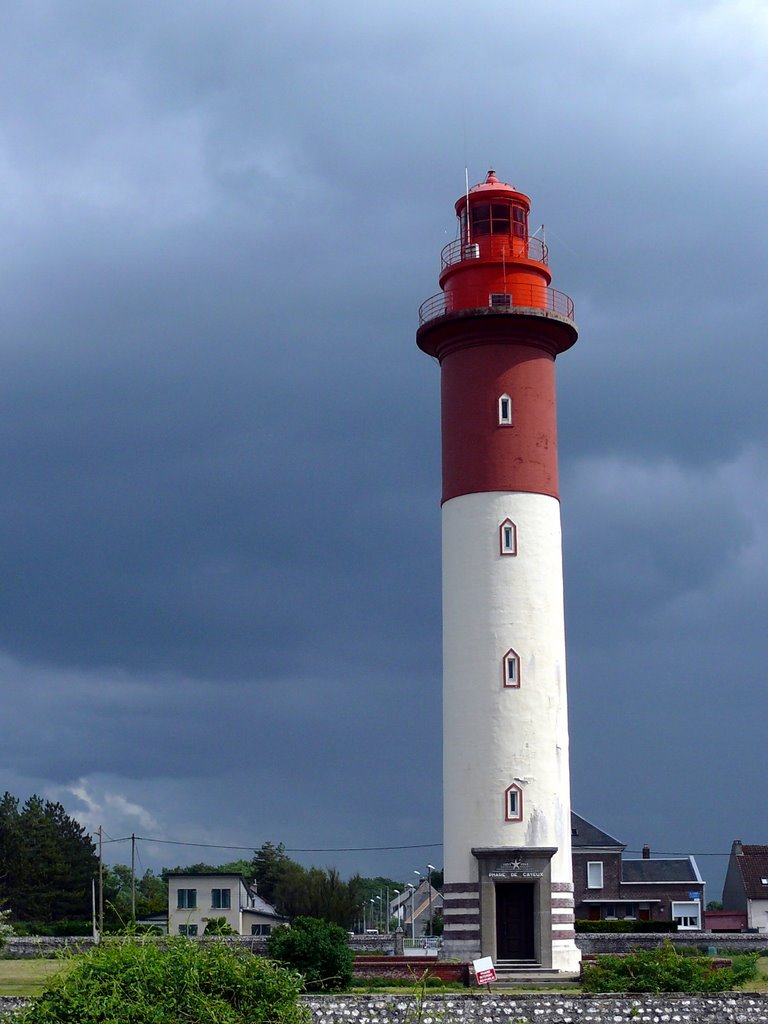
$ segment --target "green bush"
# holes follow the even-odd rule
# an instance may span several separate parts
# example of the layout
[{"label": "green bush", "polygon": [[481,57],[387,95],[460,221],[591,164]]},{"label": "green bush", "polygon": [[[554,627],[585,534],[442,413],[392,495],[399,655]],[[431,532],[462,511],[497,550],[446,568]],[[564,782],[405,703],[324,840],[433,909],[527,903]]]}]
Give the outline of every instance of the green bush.
[{"label": "green bush", "polygon": [[72,968],[56,976],[42,996],[35,999],[14,1020],[20,1024],[180,1024],[309,1024],[308,1011],[297,1002],[302,980],[296,974],[240,948],[231,948],[222,942],[200,943],[174,936],[162,944],[137,940],[118,943],[105,942],[88,953],[75,956]]},{"label": "green bush", "polygon": [[577,933],[622,933],[637,932],[672,933],[678,930],[677,922],[665,921],[651,921],[622,919],[593,921],[580,919],[575,922],[575,929]]},{"label": "green bush", "polygon": [[4,946],[7,939],[15,934],[13,927],[10,923],[10,915],[8,911],[0,910],[0,950]]},{"label": "green bush", "polygon": [[17,935],[30,937],[34,936],[79,937],[92,936],[93,926],[91,920],[71,919],[66,919],[53,923],[47,923],[40,921],[22,921],[13,923]]},{"label": "green bush", "polygon": [[280,926],[272,931],[267,941],[268,955],[299,972],[303,977],[307,991],[339,991],[348,987],[352,978],[354,957],[349,947],[347,934],[342,927],[326,921],[309,917],[296,917],[290,926]]},{"label": "green bush", "polygon": [[735,958],[732,967],[716,968],[710,958],[698,956],[680,956],[668,941],[654,950],[639,950],[625,956],[601,955],[595,963],[584,963],[582,973],[582,988],[588,992],[613,992],[652,993],[675,992],[698,993],[729,991],[757,975],[757,956],[752,954]]}]

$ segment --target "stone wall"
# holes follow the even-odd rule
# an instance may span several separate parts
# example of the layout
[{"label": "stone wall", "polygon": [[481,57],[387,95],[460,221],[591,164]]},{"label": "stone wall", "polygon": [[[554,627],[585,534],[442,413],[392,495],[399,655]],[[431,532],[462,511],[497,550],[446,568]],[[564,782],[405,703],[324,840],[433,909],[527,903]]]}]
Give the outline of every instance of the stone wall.
[{"label": "stone wall", "polygon": [[412,996],[325,996],[305,997],[315,1024],[583,1024],[728,1024],[766,1024],[768,1020],[768,995],[736,993],[708,996],[676,995],[633,997],[594,995],[447,995],[417,1000]]},{"label": "stone wall", "polygon": [[717,951],[760,952],[768,949],[768,934],[730,933],[715,933],[704,931],[683,931],[666,935],[657,933],[576,933],[576,943],[583,953],[624,953],[637,948],[648,949],[657,948],[665,940],[670,940],[674,946],[697,947],[708,951],[713,946]]},{"label": "stone wall", "polygon": [[[318,996],[304,998],[315,1024],[625,1024],[766,1024],[768,1020],[768,995],[734,993],[711,996],[674,995],[637,997],[561,995],[449,995],[419,1001],[410,996]],[[12,1014],[26,1001],[0,996],[0,1019],[12,1019]]]}]

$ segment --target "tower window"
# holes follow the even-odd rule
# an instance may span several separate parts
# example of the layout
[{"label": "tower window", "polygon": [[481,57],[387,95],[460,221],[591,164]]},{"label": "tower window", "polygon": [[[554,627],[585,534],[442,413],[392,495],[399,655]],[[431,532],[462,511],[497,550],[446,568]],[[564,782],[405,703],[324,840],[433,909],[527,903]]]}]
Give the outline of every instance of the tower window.
[{"label": "tower window", "polygon": [[506,394],[502,394],[498,400],[498,421],[499,425],[512,425],[512,399]]},{"label": "tower window", "polygon": [[509,822],[517,822],[522,821],[523,795],[520,787],[513,783],[505,792],[505,820]]},{"label": "tower window", "polygon": [[516,525],[509,519],[505,519],[500,526],[500,554],[505,555],[517,555],[517,532]]},{"label": "tower window", "polygon": [[503,681],[505,687],[516,688],[520,688],[520,663],[519,656],[514,650],[510,649],[504,656],[503,663]]}]

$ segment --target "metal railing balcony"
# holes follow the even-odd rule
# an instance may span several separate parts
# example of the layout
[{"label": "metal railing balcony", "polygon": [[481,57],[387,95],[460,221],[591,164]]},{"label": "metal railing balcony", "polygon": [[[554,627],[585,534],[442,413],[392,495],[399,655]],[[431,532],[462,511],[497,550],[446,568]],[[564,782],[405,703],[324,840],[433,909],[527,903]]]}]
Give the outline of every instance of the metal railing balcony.
[{"label": "metal railing balcony", "polygon": [[419,308],[419,325],[423,324],[439,317],[464,311],[487,309],[492,313],[512,314],[533,309],[560,315],[570,320],[574,320],[574,304],[572,299],[563,292],[541,285],[519,284],[514,286],[511,292],[502,294],[497,293],[491,294],[485,291],[474,294],[462,290],[459,296],[449,293],[441,292],[425,300]]},{"label": "metal railing balcony", "polygon": [[513,260],[523,258],[546,264],[548,263],[548,249],[545,243],[536,238],[525,239],[509,235],[485,235],[476,237],[470,244],[460,238],[446,245],[441,251],[441,271],[453,265],[478,259]]}]

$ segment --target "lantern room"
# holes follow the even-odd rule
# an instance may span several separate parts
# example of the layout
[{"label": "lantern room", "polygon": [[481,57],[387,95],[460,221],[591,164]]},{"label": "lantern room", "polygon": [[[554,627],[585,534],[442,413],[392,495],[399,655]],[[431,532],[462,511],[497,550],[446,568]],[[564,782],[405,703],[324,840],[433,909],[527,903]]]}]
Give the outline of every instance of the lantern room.
[{"label": "lantern room", "polygon": [[421,307],[420,318],[422,323],[439,316],[470,310],[488,308],[500,312],[524,309],[545,310],[573,318],[573,307],[570,298],[550,288],[551,279],[546,243],[529,233],[530,199],[512,185],[499,180],[494,170],[489,170],[486,179],[471,188],[454,204],[458,221],[458,237],[442,249],[439,282],[442,293],[427,300]]}]

